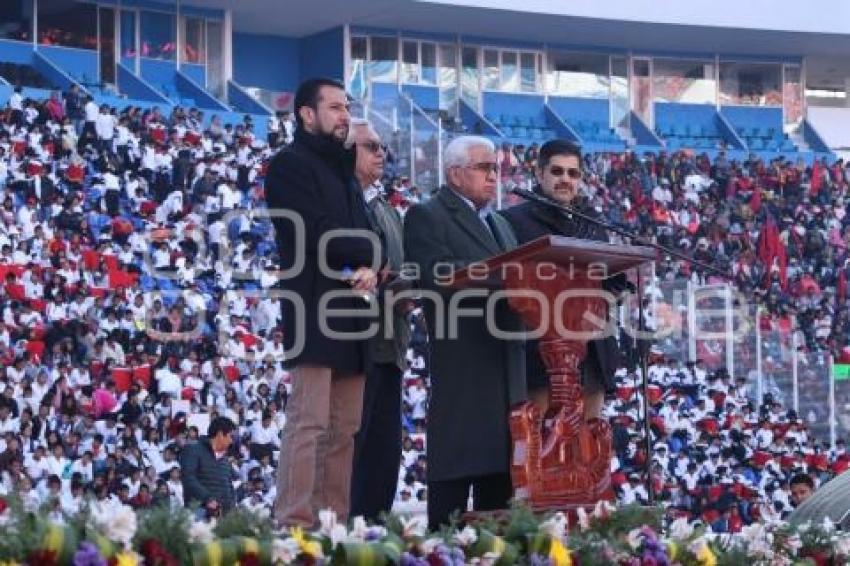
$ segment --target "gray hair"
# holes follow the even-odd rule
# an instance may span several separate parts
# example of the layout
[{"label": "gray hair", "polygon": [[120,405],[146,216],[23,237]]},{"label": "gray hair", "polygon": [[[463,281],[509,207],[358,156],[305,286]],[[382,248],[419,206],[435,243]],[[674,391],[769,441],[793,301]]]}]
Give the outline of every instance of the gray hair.
[{"label": "gray hair", "polygon": [[355,136],[356,138],[355,130],[359,128],[365,128],[374,132],[377,133],[369,120],[365,118],[351,118],[349,124],[349,130],[347,138],[344,144],[345,148],[352,148],[355,144]]},{"label": "gray hair", "polygon": [[485,147],[488,151],[495,152],[495,145],[490,139],[480,136],[467,135],[455,138],[448,143],[444,149],[443,154],[443,165],[446,172],[450,167],[465,166],[469,164],[470,160],[469,155],[471,148],[476,147]]}]

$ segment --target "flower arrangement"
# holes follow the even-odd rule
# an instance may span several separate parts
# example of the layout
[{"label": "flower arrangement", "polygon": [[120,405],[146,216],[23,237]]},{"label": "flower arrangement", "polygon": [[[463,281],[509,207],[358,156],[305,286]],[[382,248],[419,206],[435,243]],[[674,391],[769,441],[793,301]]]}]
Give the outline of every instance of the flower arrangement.
[{"label": "flower arrangement", "polygon": [[344,525],[331,510],[321,512],[319,529],[311,533],[299,528],[276,532],[268,515],[238,510],[216,522],[197,521],[187,509],[156,508],[140,512],[115,502],[90,503],[80,515],[58,525],[50,515],[26,509],[19,501],[0,499],[0,566],[39,565],[108,566],[137,566],[220,565],[259,566],[285,564],[397,565],[410,566],[456,565],[507,566],[518,564],[543,566],[836,566],[850,563],[850,533],[839,532],[828,520],[820,525],[752,524],[736,535],[714,535],[681,519],[664,524],[661,509],[634,507],[617,508],[602,502],[591,510],[578,509],[572,514],[552,513],[540,516],[521,506],[497,515],[478,516],[433,534],[428,532],[423,517],[389,516],[384,526],[370,525],[359,517]]}]

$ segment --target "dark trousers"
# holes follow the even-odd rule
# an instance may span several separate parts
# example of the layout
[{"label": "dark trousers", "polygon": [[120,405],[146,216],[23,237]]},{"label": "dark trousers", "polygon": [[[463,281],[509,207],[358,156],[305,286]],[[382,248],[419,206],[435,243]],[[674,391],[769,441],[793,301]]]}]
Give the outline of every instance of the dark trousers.
[{"label": "dark trousers", "polygon": [[393,364],[375,364],[367,371],[360,431],[355,436],[355,449],[351,487],[351,517],[363,515],[367,519],[374,521],[380,518],[380,514],[391,510],[398,482],[402,443],[401,420],[401,371]]},{"label": "dark trousers", "polygon": [[453,480],[435,481],[428,481],[428,515],[429,529],[433,531],[439,530],[440,526],[448,524],[451,516],[457,512],[462,513],[466,512],[470,487],[472,488],[473,506],[474,511],[488,511],[506,509],[512,496],[512,487],[510,475],[506,473],[482,476],[468,477]]}]

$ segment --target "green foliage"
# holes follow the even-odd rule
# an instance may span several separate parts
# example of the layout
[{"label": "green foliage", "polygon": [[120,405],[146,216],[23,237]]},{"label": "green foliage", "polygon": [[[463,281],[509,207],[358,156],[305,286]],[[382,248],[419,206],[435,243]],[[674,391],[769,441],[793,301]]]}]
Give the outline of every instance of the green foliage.
[{"label": "green foliage", "polygon": [[46,516],[27,511],[21,501],[16,497],[6,499],[9,507],[4,514],[4,519],[0,526],[0,560],[15,560],[28,555],[41,547],[49,525]]},{"label": "green foliage", "polygon": [[237,507],[219,519],[214,529],[215,535],[220,538],[241,537],[248,537],[260,539],[267,539],[272,537],[274,529],[274,525],[269,517],[241,507]]},{"label": "green foliage", "polygon": [[144,541],[151,539],[158,541],[162,546],[166,550],[183,564],[188,563],[190,557],[189,530],[191,523],[191,516],[190,511],[184,508],[173,508],[166,504],[138,512],[138,526],[134,541],[134,547],[139,548]]}]

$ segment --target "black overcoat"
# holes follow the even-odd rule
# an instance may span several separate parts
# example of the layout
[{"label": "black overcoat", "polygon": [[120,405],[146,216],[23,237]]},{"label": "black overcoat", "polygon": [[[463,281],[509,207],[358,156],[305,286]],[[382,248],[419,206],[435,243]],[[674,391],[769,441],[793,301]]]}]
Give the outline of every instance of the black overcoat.
[{"label": "black overcoat", "polygon": [[[373,266],[373,256],[378,267],[384,263],[381,247],[368,239],[351,233],[352,228],[368,232],[371,228],[362,194],[354,179],[355,149],[347,150],[340,144],[324,136],[317,136],[298,129],[293,144],[277,154],[271,161],[265,184],[269,210],[290,210],[303,220],[305,256],[304,267],[292,276],[281,281],[282,290],[294,292],[303,302],[305,314],[303,324],[298,321],[293,300],[283,297],[282,304],[285,349],[291,350],[299,337],[304,339],[303,350],[296,356],[287,358],[287,365],[310,364],[328,367],[347,373],[364,373],[366,365],[367,340],[340,340],[327,335],[320,325],[320,302],[326,292],[351,289],[340,277],[330,277],[319,270],[319,240],[331,230],[344,230],[327,242],[325,256],[328,267],[339,272]],[[273,216],[283,269],[292,267],[298,242],[293,221]],[[367,329],[370,323],[368,319],[357,317],[327,318],[327,327],[349,336]],[[352,296],[330,302],[330,308],[336,310],[347,309],[368,310],[369,306],[362,298]]]},{"label": "black overcoat", "polygon": [[[510,224],[520,245],[524,244],[543,236],[550,235],[566,236],[607,242],[608,238],[604,229],[574,217],[570,218],[560,211],[548,208],[535,202],[526,202],[499,212]],[[588,342],[588,354],[583,365],[584,378],[601,379],[607,391],[613,391],[616,386],[614,374],[622,364],[622,357],[615,336]],[[528,387],[533,389],[547,385],[548,379],[545,374],[545,368],[539,354],[537,340],[531,340],[527,345],[527,357]],[[613,292],[620,292],[625,284],[625,277],[617,276],[604,282],[602,287]]]},{"label": "black overcoat", "polygon": [[[492,232],[487,229],[471,206],[450,189],[443,188],[427,202],[409,209],[405,218],[404,237],[406,262],[416,265],[420,271],[422,289],[438,293],[442,300],[434,301],[426,296],[423,300],[429,335],[431,388],[428,412],[428,479],[434,482],[509,472],[510,437],[508,423],[510,405],[526,399],[524,340],[500,340],[489,331],[484,316],[458,316],[456,338],[450,335],[448,329],[459,308],[449,308],[451,298],[457,291],[446,289],[435,281],[435,265],[442,264],[456,269],[493,256],[515,247],[516,241],[506,221],[493,213]],[[522,324],[504,301],[499,301],[494,311],[498,328],[503,331],[522,332]],[[485,308],[486,298],[466,297],[457,302],[460,309]],[[437,336],[439,314],[446,323],[443,337]],[[437,276],[450,272],[450,268],[438,268]]]}]

